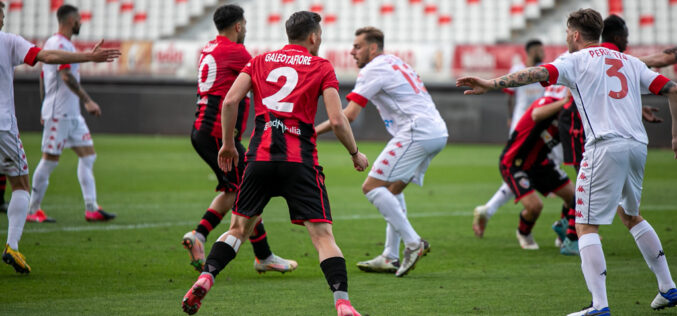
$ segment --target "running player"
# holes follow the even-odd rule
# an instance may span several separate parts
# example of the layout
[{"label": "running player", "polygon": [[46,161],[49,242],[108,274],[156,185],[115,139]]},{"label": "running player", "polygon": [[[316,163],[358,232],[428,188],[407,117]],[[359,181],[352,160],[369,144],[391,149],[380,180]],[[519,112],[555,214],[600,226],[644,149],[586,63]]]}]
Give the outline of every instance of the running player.
[{"label": "running player", "polygon": [[[0,167],[0,172],[8,177],[12,190],[11,198],[7,209],[8,225],[7,243],[2,254],[2,260],[13,267],[19,273],[29,273],[31,269],[24,257],[18,250],[18,246],[25,222],[30,198],[29,191],[28,165],[19,134],[15,113],[13,80],[14,76],[14,67],[24,63],[33,66],[39,61],[51,64],[60,64],[92,61],[101,62],[111,61],[119,56],[119,50],[100,49],[101,41],[90,53],[73,53],[51,50],[42,50],[19,36],[12,34],[0,32],[0,96],[0,158],[4,162]],[[0,1],[0,31],[4,25],[4,3]]]},{"label": "running player", "polygon": [[230,229],[215,242],[206,261],[203,272],[184,297],[182,307],[187,314],[194,314],[199,310],[202,300],[213,284],[215,278],[236,255],[241,244],[250,234],[271,197],[282,196],[287,202],[292,223],[306,226],[313,243],[319,253],[320,265],[334,296],[334,305],[339,316],[360,314],[351,306],[348,296],[347,272],[343,255],[334,240],[331,223],[331,213],[322,168],[318,163],[315,139],[316,134],[313,126],[317,108],[317,99],[322,95],[334,132],[348,151],[357,170],[362,171],[369,165],[366,156],[359,152],[348,121],[341,111],[341,104],[338,93],[338,82],[332,66],[328,61],[317,56],[321,40],[320,15],[306,11],[293,13],[286,22],[286,30],[290,44],[279,50],[260,55],[252,59],[242,70],[226,96],[222,110],[223,140],[224,144],[219,153],[219,166],[227,172],[237,167],[239,156],[235,143],[235,125],[237,118],[237,107],[248,91],[253,88],[255,103],[256,123],[246,157],[247,163],[240,188],[231,217]]},{"label": "running player", "polygon": [[[534,101],[542,96],[544,91],[543,87],[540,84],[537,83],[515,88],[505,88],[502,90],[509,95],[508,102],[508,107],[511,117],[508,121],[510,127],[508,137],[512,134],[517,124],[524,114]],[[504,182],[486,204],[478,206],[474,209],[473,226],[473,231],[477,237],[482,238],[488,221],[500,207],[514,197],[509,185]],[[526,64],[519,63],[512,66],[510,73],[518,71],[528,67],[540,65],[543,61],[545,55],[543,45],[541,41],[534,39],[527,42],[525,47],[526,53]]]},{"label": "running player", "polygon": [[[243,9],[236,5],[223,5],[215,11],[213,19],[219,34],[216,39],[209,42],[203,48],[199,62],[198,97],[196,116],[191,135],[191,141],[195,150],[212,169],[218,181],[216,191],[220,192],[213,200],[195,229],[185,234],[182,243],[189,252],[192,266],[198,271],[202,271],[205,259],[204,244],[207,236],[221,221],[224,215],[232,208],[244,169],[244,156],[245,150],[241,142],[241,134],[245,129],[248,112],[249,98],[245,97],[238,105],[238,114],[235,127],[235,143],[240,159],[238,166],[226,174],[218,167],[218,152],[222,144],[221,113],[222,101],[238,74],[251,58],[243,44],[246,32],[246,22]],[[260,218],[250,238],[255,255],[254,269],[259,272],[272,271],[286,272],[294,270],[297,266],[297,262],[284,259],[272,253],[267,242],[266,232]]]},{"label": "running player", "polygon": [[[63,149],[69,147],[76,153],[79,158],[77,173],[85,204],[85,220],[90,221],[106,221],[115,218],[115,214],[106,212],[97,204],[95,180],[93,173],[93,166],[96,159],[96,154],[88,127],[80,112],[80,101],[83,101],[87,112],[97,117],[102,114],[98,104],[94,102],[80,85],[79,65],[75,63],[57,65],[44,65],[42,70],[44,77],[45,97],[42,105],[41,122],[43,123],[42,158],[35,170],[29,212],[27,220],[33,222],[51,222],[55,221],[43,212],[40,205],[47,189],[50,175],[57,165]],[[57,18],[59,25],[58,33],[49,38],[43,48],[75,52],[75,48],[70,40],[73,35],[78,35],[81,24],[78,9],[70,5],[62,5],[57,11]]]},{"label": "running player", "polygon": [[[413,68],[395,56],[384,53],[384,34],[378,29],[371,26],[357,29],[351,54],[354,58],[360,70],[354,89],[347,97],[349,103],[343,112],[352,123],[370,100],[377,108],[389,133],[393,136],[384,149],[374,162],[371,171],[362,186],[363,193],[385,218],[387,223],[385,248],[382,254],[373,259],[356,264],[362,271],[393,272],[399,277],[408,273],[420,258],[430,250],[430,244],[420,237],[407,219],[405,201],[403,191],[410,182],[422,185],[425,172],[431,161],[445,146],[448,134],[445,122],[441,117],[425,87]],[[331,129],[329,120],[317,125],[318,135]],[[404,242],[403,261],[399,262],[400,239]]]},{"label": "running player", "polygon": [[535,250],[540,248],[530,233],[543,208],[543,203],[537,195],[533,194],[535,189],[545,196],[553,192],[563,200],[563,212],[567,214],[574,197],[574,189],[567,175],[559,167],[559,162],[555,162],[548,158],[553,148],[559,144],[559,131],[557,125],[557,115],[564,105],[570,103],[568,88],[561,86],[554,86],[546,90],[544,97],[535,100],[518,122],[500,157],[499,168],[504,181],[515,196],[515,203],[520,202],[524,208],[519,217],[519,224],[516,235],[521,247],[527,250]]},{"label": "running player", "polygon": [[599,13],[591,9],[581,9],[570,14],[567,21],[567,44],[571,55],[541,67],[533,67],[492,80],[488,80],[472,77],[462,77],[457,80],[457,86],[472,87],[464,94],[481,94],[493,89],[523,85],[535,82],[566,85],[571,89],[584,125],[586,136],[585,152],[576,184],[577,191],[583,193],[576,198],[576,229],[578,234],[582,271],[592,298],[591,306],[571,315],[610,315],[606,292],[606,265],[598,232],[599,226],[611,224],[617,212],[626,224],[646,262],[657,279],[659,292],[651,303],[651,308],[660,309],[677,305],[677,289],[671,275],[661,243],[654,229],[640,214],[639,207],[648,140],[642,121],[641,94],[649,92],[668,96],[672,120],[672,147],[677,159],[677,84],[647,68],[645,64],[637,58],[599,46],[599,38],[603,28],[603,22]]}]

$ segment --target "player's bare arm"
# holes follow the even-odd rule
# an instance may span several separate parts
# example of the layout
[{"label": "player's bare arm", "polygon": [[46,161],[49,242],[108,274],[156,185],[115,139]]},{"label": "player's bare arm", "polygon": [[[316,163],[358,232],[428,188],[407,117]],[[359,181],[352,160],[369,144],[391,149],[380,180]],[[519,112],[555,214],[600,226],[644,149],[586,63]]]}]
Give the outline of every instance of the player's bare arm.
[{"label": "player's bare arm", "polygon": [[519,71],[497,78],[489,80],[473,77],[462,77],[457,80],[456,85],[458,87],[470,87],[470,90],[465,90],[464,94],[469,95],[482,94],[492,90],[514,87],[518,87],[537,82],[547,81],[549,77],[549,73],[547,69],[543,67],[538,66],[536,67],[529,67]]},{"label": "player's bare arm", "polygon": [[561,110],[564,105],[570,101],[570,97],[568,94],[567,97],[556,101],[541,107],[535,108],[532,112],[531,116],[534,121],[537,122],[544,120],[555,115]]},{"label": "player's bare arm", "polygon": [[650,123],[659,123],[663,121],[663,119],[655,114],[655,113],[659,111],[659,109],[655,107],[647,106],[642,106],[642,116],[644,120]]},{"label": "player's bare arm", "polygon": [[[342,110],[344,114],[348,120],[351,124],[359,115],[361,111],[362,107],[354,101],[350,101],[347,107]],[[315,127],[316,133],[320,135],[327,132],[331,130],[331,125],[328,119]]]},{"label": "player's bare arm", "polygon": [[660,91],[660,94],[667,96],[668,98],[672,121],[672,148],[675,155],[675,159],[677,159],[677,84],[673,81],[668,81]]},{"label": "player's bare arm", "polygon": [[37,56],[37,60],[49,64],[67,64],[87,62],[111,62],[120,57],[121,53],[118,49],[104,49],[100,47],[104,41],[102,40],[96,44],[92,51],[84,53],[75,53],[58,50],[41,50]]},{"label": "player's bare arm", "polygon": [[338,91],[334,88],[328,88],[323,91],[323,98],[328,116],[329,116],[329,123],[332,130],[339,140],[348,151],[351,156],[354,166],[357,171],[364,171],[368,166],[368,161],[366,156],[360,152],[355,141],[348,119],[341,108],[341,103]]},{"label": "player's bare arm", "polygon": [[93,115],[97,116],[101,116],[101,110],[97,103],[94,102],[82,87],[77,80],[70,71],[69,69],[63,69],[59,71],[61,78],[68,88],[80,98],[84,103],[85,108],[87,112]]},{"label": "player's bare arm", "polygon": [[638,58],[643,62],[649,67],[654,68],[659,68],[663,67],[677,63],[677,46],[664,50],[663,52],[647,56],[642,57]]},{"label": "player's bare arm", "polygon": [[251,76],[246,73],[240,73],[234,82],[223,101],[221,117],[222,122],[222,133],[223,145],[219,151],[218,158],[219,167],[225,172],[229,172],[233,166],[237,167],[238,161],[238,153],[234,142],[235,130],[234,132],[238,111],[238,105],[251,88],[252,83]]}]

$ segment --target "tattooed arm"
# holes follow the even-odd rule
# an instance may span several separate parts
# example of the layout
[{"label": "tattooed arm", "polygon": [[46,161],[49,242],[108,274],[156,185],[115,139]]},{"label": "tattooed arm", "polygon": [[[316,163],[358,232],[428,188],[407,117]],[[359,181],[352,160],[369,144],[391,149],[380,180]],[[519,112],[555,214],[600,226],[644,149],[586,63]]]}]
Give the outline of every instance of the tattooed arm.
[{"label": "tattooed arm", "polygon": [[669,107],[672,119],[672,148],[675,154],[675,159],[677,159],[677,84],[673,81],[668,81],[661,90],[660,94],[667,96],[669,103]]},{"label": "tattooed arm", "polygon": [[677,45],[676,47],[670,48],[663,51],[663,52],[652,55],[642,57],[638,58],[643,62],[649,67],[654,68],[659,68],[663,67],[677,63]]},{"label": "tattooed arm", "polygon": [[489,80],[473,77],[463,77],[458,79],[456,83],[457,87],[465,86],[473,89],[464,91],[464,94],[482,94],[491,90],[522,86],[537,82],[547,81],[549,78],[549,72],[545,67],[538,66],[534,67],[531,67],[497,78]]},{"label": "tattooed arm", "polygon": [[81,86],[77,80],[70,71],[69,69],[63,69],[59,71],[61,78],[68,88],[80,98],[80,100],[84,102],[84,106],[88,113],[96,116],[100,116],[101,112],[100,108],[90,97]]}]

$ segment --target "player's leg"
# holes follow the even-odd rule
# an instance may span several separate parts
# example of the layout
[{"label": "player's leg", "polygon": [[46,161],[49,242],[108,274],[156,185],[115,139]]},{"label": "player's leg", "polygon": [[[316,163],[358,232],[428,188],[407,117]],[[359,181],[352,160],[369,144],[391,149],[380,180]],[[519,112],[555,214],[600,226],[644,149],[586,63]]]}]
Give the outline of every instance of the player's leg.
[{"label": "player's leg", "polygon": [[346,263],[341,251],[335,242],[330,223],[305,221],[304,224],[308,231],[313,244],[318,252],[320,265],[330,289],[333,293],[334,299],[334,303],[339,315],[360,315],[351,305],[348,294],[348,281]]},{"label": "player's leg", "polygon": [[8,205],[5,199],[5,195],[6,189],[7,179],[5,174],[0,174],[0,213],[6,213]]},{"label": "player's leg", "polygon": [[60,154],[52,154],[43,152],[42,157],[34,172],[33,178],[31,195],[28,214],[27,217],[27,221],[32,222],[55,222],[53,218],[47,216],[41,208],[41,204],[49,184],[49,177],[58,164]]},{"label": "player's leg", "polygon": [[525,195],[521,196],[519,201],[524,208],[520,213],[518,228],[516,232],[516,236],[522,249],[531,250],[536,250],[540,248],[536,241],[535,241],[531,232],[543,208],[543,202],[533,190]]},{"label": "player's leg", "polygon": [[473,231],[477,237],[482,238],[487,224],[489,220],[496,212],[500,207],[515,197],[507,184],[504,181],[492,197],[486,204],[477,206],[473,212]]},{"label": "player's leg", "polygon": [[204,245],[209,234],[221,221],[223,217],[233,206],[236,196],[236,192],[221,192],[214,198],[195,229],[184,234],[182,241],[182,245],[187,249],[191,258],[190,264],[198,271],[202,271],[204,265],[205,259]]}]

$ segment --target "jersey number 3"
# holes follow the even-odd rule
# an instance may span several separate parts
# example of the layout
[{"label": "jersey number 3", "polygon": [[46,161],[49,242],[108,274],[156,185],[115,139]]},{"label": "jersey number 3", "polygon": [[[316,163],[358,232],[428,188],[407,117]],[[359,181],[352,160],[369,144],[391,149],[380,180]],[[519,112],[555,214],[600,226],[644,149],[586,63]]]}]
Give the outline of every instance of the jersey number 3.
[{"label": "jersey number 3", "polygon": [[619,72],[619,69],[623,67],[622,61],[617,59],[610,59],[605,59],[605,64],[612,66],[605,73],[610,77],[616,77],[620,80],[621,86],[621,91],[610,91],[609,94],[610,97],[616,99],[622,99],[627,95],[628,91],[627,79],[623,73]]},{"label": "jersey number 3", "polygon": [[272,95],[262,99],[262,103],[267,107],[272,110],[280,112],[292,112],[293,110],[294,104],[290,102],[279,102],[293,92],[298,82],[298,74],[294,68],[288,67],[280,67],[271,71],[266,79],[267,82],[277,83],[280,77],[285,77],[286,81],[279,91]]}]

